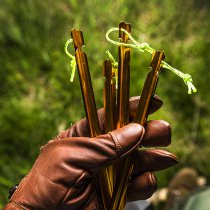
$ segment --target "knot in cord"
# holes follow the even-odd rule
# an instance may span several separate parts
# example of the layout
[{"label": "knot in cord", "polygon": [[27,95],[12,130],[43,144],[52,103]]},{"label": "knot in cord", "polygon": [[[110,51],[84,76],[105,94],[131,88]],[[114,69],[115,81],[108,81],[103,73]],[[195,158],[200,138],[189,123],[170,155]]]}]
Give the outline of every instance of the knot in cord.
[{"label": "knot in cord", "polygon": [[[121,28],[121,31],[125,33],[129,38],[130,41],[134,43],[132,44],[128,43],[118,42],[113,40],[109,37],[110,33],[114,32],[115,31],[119,31],[119,28],[112,28],[107,31],[106,36],[107,41],[114,45],[127,47],[139,49],[138,50],[142,52],[148,51],[152,55],[155,51],[156,50],[149,46],[149,44],[145,42],[141,43],[137,42],[131,35],[130,33],[125,30],[126,29]],[[197,90],[193,84],[192,83],[193,81],[191,75],[187,74],[185,74],[179,70],[174,68],[164,61],[161,62],[163,68],[171,70],[174,73],[178,76],[183,79],[184,83],[188,86],[188,94],[190,94],[193,92],[197,92]],[[110,54],[112,53],[108,53],[109,57],[114,57]]]}]

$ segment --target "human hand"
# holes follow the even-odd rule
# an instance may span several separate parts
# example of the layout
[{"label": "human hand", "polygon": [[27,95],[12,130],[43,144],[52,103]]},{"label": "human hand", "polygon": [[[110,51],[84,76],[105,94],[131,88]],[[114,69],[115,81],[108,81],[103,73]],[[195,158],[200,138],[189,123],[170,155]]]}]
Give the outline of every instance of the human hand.
[{"label": "human hand", "polygon": [[[96,189],[94,177],[100,169],[116,162],[125,157],[131,152],[135,150],[140,144],[146,146],[165,146],[170,144],[170,128],[169,124],[163,121],[154,121],[148,122],[144,129],[142,126],[132,123],[120,129],[114,131],[108,134],[104,134],[95,138],[88,137],[89,135],[87,121],[82,119],[66,131],[58,135],[54,140],[49,142],[42,148],[39,156],[29,174],[24,178],[11,198],[9,204],[3,209],[27,209],[25,210],[37,209],[44,210],[49,209],[54,210],[58,209],[62,210],[69,209],[85,209],[87,210],[100,209],[100,204],[99,199],[96,194]],[[157,183],[152,171],[161,170],[171,166],[177,163],[177,159],[174,155],[163,150],[151,149],[153,150],[139,150],[136,154],[136,161],[132,177],[128,189],[128,201],[148,198],[157,189]],[[139,98],[133,98],[130,102],[130,114],[131,120],[134,117]],[[159,99],[153,100],[151,112],[157,110],[162,103]],[[104,131],[104,124],[103,109],[98,112],[101,130]],[[120,144],[122,149],[118,150],[115,144]]]}]

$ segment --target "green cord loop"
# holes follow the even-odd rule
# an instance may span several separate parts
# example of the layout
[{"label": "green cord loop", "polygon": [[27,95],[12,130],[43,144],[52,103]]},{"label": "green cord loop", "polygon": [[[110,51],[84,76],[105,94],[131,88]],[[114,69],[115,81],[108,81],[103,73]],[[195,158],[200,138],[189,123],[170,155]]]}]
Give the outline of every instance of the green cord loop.
[{"label": "green cord loop", "polygon": [[69,44],[73,42],[73,41],[74,40],[70,39],[66,41],[64,48],[65,53],[66,53],[71,60],[70,62],[71,70],[70,78],[70,82],[73,82],[75,74],[76,68],[76,60],[75,56],[74,56],[69,53],[68,48]]},{"label": "green cord loop", "polygon": [[[145,52],[146,51],[150,53],[151,54],[152,54],[156,51],[151,47],[150,47],[148,43],[144,42],[143,43],[139,43],[132,37],[130,33],[128,33],[125,29],[121,29],[129,38],[133,43],[134,44],[120,42],[112,40],[109,36],[110,34],[111,33],[115,31],[119,31],[119,28],[112,28],[108,30],[106,34],[106,39],[111,43],[117,46],[123,46],[137,49],[141,52]],[[184,83],[188,86],[188,94],[190,94],[193,92],[197,92],[197,90],[193,84],[192,85],[193,81],[191,75],[187,74],[185,74],[179,70],[174,68],[164,61],[162,61],[162,67],[170,70],[178,76],[183,79]],[[64,48],[65,52],[71,60],[70,62],[71,70],[70,78],[70,82],[73,82],[75,74],[76,68],[76,57],[69,53],[68,48],[69,44],[73,42],[73,41],[74,40],[70,39],[66,41]],[[116,72],[118,67],[118,63],[116,62],[114,58],[108,50],[106,52],[112,64],[114,71]],[[118,80],[117,76],[115,77],[116,81]]]},{"label": "green cord loop", "polygon": [[[143,43],[139,43],[132,37],[130,33],[128,33],[125,29],[121,29],[129,38],[133,43],[134,44],[119,42],[113,40],[109,37],[110,33],[114,32],[115,31],[119,31],[119,28],[112,28],[107,31],[106,36],[107,41],[108,41],[112,44],[116,45],[117,46],[123,46],[137,49],[141,52],[145,52],[146,51],[150,53],[151,54],[152,54],[156,51],[151,47],[150,47],[148,43],[144,42]],[[179,70],[174,68],[164,61],[162,61],[162,67],[170,70],[178,76],[183,79],[184,83],[188,86],[188,94],[192,94],[192,92],[197,92],[197,90],[193,84],[192,83],[193,81],[191,75],[187,74],[185,74]],[[109,54],[107,53],[111,61],[112,61],[111,59],[115,60],[109,51]],[[118,62],[112,62],[115,66],[116,68],[116,63]]]}]

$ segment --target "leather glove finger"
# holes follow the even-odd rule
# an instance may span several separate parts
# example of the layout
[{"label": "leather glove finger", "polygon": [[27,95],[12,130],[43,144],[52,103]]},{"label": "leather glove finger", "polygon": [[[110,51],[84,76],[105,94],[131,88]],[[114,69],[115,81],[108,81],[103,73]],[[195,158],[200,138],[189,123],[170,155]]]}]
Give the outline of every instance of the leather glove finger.
[{"label": "leather glove finger", "polygon": [[145,134],[141,145],[147,147],[153,147],[166,146],[170,145],[171,141],[171,127],[169,123],[163,120],[150,120],[152,121],[148,121],[144,127],[145,127]]},{"label": "leather glove finger", "polygon": [[[143,151],[141,147],[139,150],[135,152],[135,156],[134,160],[135,160],[133,175],[148,171],[152,171],[161,170],[177,163],[178,161],[177,157],[174,155],[170,153],[163,150],[149,150]],[[147,122],[147,123],[145,127],[145,132],[141,145],[146,146],[168,146],[171,142],[171,129],[170,125],[166,122],[162,120],[154,120]]]},{"label": "leather glove finger", "polygon": [[151,172],[146,172],[139,176],[138,176],[131,180],[131,184],[130,182],[128,186],[127,197],[127,201],[129,202],[139,200],[144,200],[152,196],[152,195],[157,189],[157,181],[155,175]]},{"label": "leather glove finger", "polygon": [[[173,166],[178,163],[178,159],[175,155],[164,150],[156,149],[150,149],[144,150],[141,148],[135,152],[135,156],[134,161],[135,159],[134,167],[131,179],[131,183],[129,184],[128,191],[128,200],[131,201],[145,199],[149,198],[156,190],[157,186],[157,182],[155,178],[155,175],[151,172],[165,169],[169,167]],[[161,120],[148,121],[145,127],[145,134],[142,140],[141,145],[147,146],[168,146],[171,142],[171,129],[170,125],[166,122]]]},{"label": "leather glove finger", "polygon": [[177,164],[178,162],[178,158],[173,154],[167,151],[160,149],[148,149],[146,150],[139,150],[135,152],[135,160],[134,167],[132,175],[132,177],[135,177],[142,174],[142,173],[150,171],[151,172],[153,172],[163,170],[173,166]]},{"label": "leather glove finger", "polygon": [[132,174],[131,181],[128,188],[128,201],[132,201],[146,199],[148,198],[156,191],[157,187],[157,181],[154,174],[152,172],[166,169],[175,165],[178,163],[178,159],[175,155],[164,150],[156,149],[149,149],[147,150],[142,150],[136,151],[135,158],[135,162],[134,169]]},{"label": "leather glove finger", "polygon": [[[90,136],[89,131],[88,124],[86,119],[82,119],[74,124],[72,127],[67,130],[63,132],[58,135],[58,138],[85,136],[88,137]],[[130,122],[134,121],[133,120],[138,107],[140,96],[134,96],[136,97],[131,97],[129,101],[129,110]],[[154,96],[152,100],[149,112],[149,114],[151,114],[156,111],[161,107],[163,103],[158,96]],[[104,131],[104,110],[103,108],[99,110],[98,109],[98,114],[99,122],[102,133],[106,133]]]}]

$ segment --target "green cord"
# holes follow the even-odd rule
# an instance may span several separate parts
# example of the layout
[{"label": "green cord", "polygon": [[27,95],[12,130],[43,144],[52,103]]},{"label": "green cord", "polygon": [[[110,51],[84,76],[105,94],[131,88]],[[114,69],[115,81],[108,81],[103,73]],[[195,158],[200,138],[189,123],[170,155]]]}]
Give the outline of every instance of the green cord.
[{"label": "green cord", "polygon": [[70,39],[66,41],[64,48],[65,53],[69,56],[70,60],[71,58],[70,65],[72,70],[70,76],[70,82],[73,82],[75,74],[76,68],[76,60],[75,56],[71,55],[68,51],[68,48],[69,44],[73,42],[73,41],[74,40]]},{"label": "green cord", "polygon": [[[132,37],[130,33],[128,33],[125,29],[121,29],[123,32],[127,34],[129,38],[133,43],[133,44],[118,42],[111,39],[110,40],[109,34],[115,31],[119,31],[119,28],[112,28],[108,30],[106,34],[106,39],[111,43],[118,46],[122,46],[134,48],[138,49],[140,52],[144,52],[146,51],[150,53],[151,54],[152,54],[156,51],[154,49],[150,47],[148,43],[144,42],[140,44]],[[191,75],[187,74],[185,74],[177,69],[174,68],[164,61],[162,61],[162,67],[170,70],[178,76],[183,79],[184,83],[188,86],[188,94],[190,94],[193,92],[197,92],[197,90],[193,84],[192,83],[193,81]],[[74,41],[71,39],[70,39],[66,41],[64,48],[65,52],[69,57],[71,60],[70,65],[72,70],[71,71],[70,78],[70,82],[73,82],[75,74],[76,68],[76,60],[75,56],[71,55],[68,50],[68,45]],[[118,66],[118,64],[113,57],[109,51],[107,50],[106,52],[108,55],[114,69],[116,70]],[[117,81],[117,76],[116,79]]]},{"label": "green cord", "polygon": [[164,61],[162,61],[162,67],[170,70],[180,77],[181,78],[182,78],[184,82],[188,87],[188,94],[192,94],[192,92],[197,92],[197,90],[193,84],[192,83],[193,81],[191,75],[188,74],[184,74],[184,73],[172,67]]},{"label": "green cord", "polygon": [[115,82],[116,89],[118,89],[118,62],[116,62],[114,58],[110,52],[111,51],[107,50],[106,53],[108,56],[111,62],[112,66],[112,68],[114,72],[115,78],[114,76]]},{"label": "green cord", "polygon": [[[150,53],[151,54],[152,54],[156,51],[154,49],[150,47],[148,43],[144,42],[140,44],[132,37],[130,33],[128,33],[125,29],[121,29],[129,38],[134,44],[119,42],[113,40],[109,37],[110,33],[114,32],[115,31],[119,31],[119,28],[112,28],[108,30],[106,34],[106,39],[111,43],[117,46],[123,46],[137,49],[141,52],[145,52],[146,51]],[[185,74],[182,72],[174,68],[164,61],[162,61],[162,67],[170,70],[178,76],[183,79],[184,83],[188,86],[188,94],[192,94],[192,92],[197,92],[197,90],[193,84],[192,83],[193,81],[191,75],[187,74]],[[111,61],[112,61],[111,59],[115,60],[109,51],[109,54],[107,53]],[[116,67],[116,62],[111,62],[115,65]]]},{"label": "green cord", "polygon": [[116,62],[114,58],[110,52],[111,51],[107,50],[106,53],[108,56],[110,60],[112,65],[114,68],[118,68],[118,62]]}]

